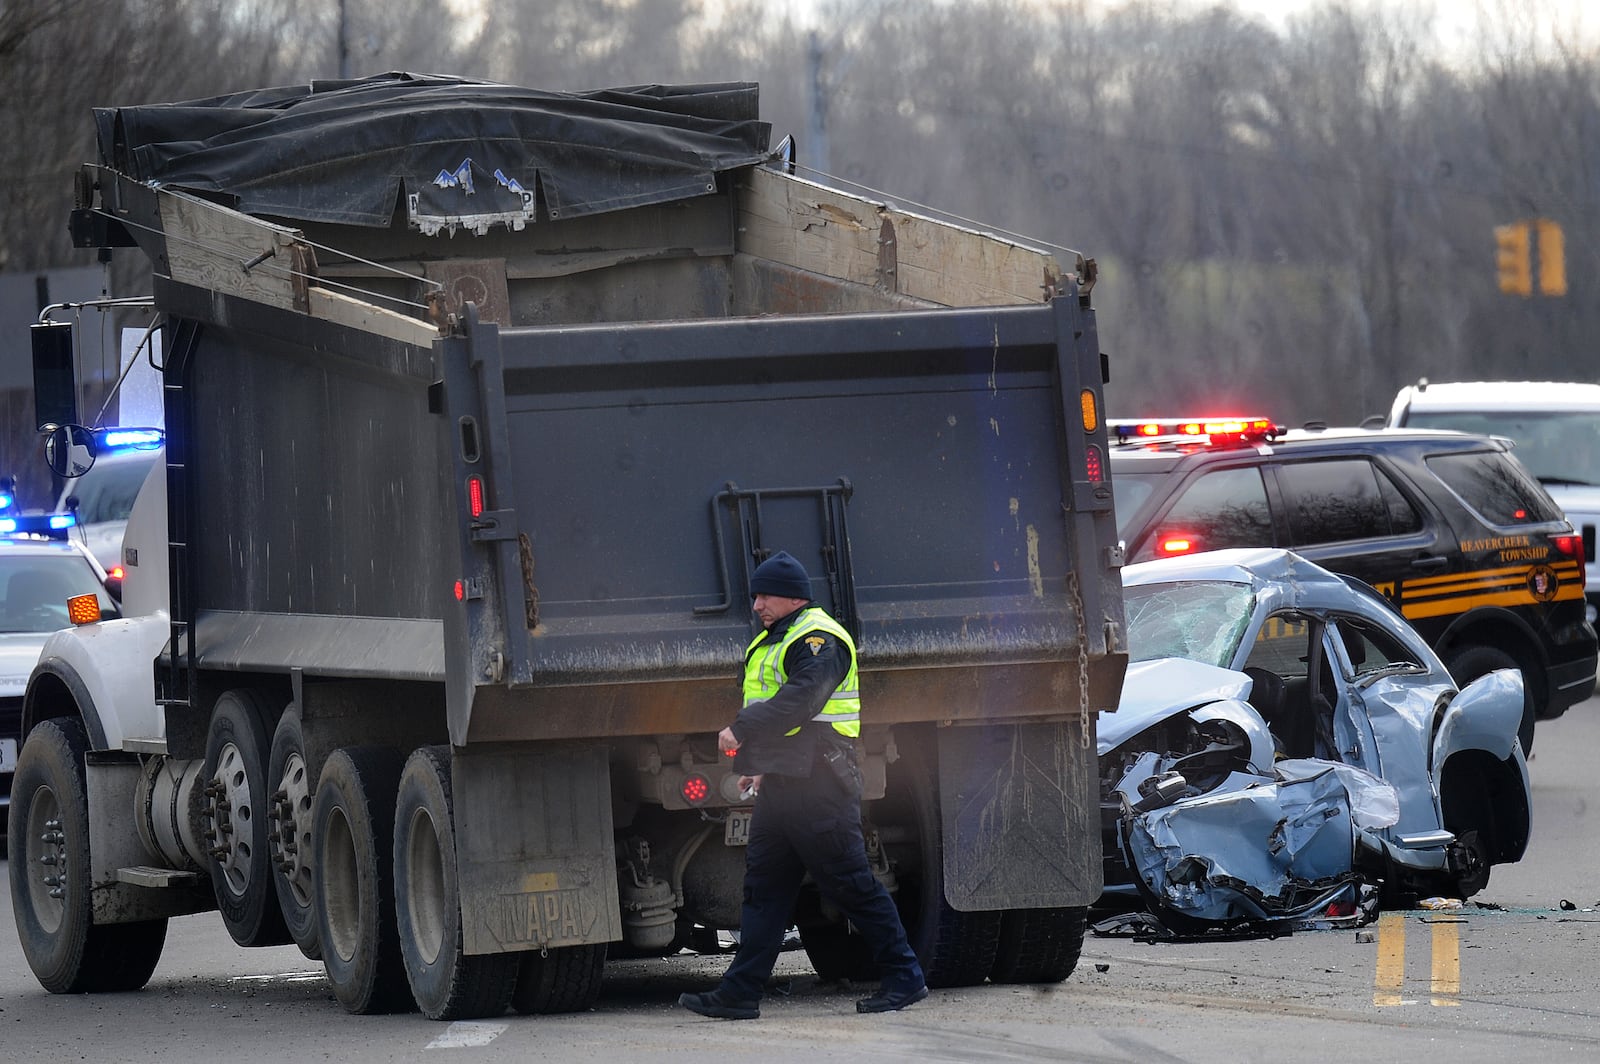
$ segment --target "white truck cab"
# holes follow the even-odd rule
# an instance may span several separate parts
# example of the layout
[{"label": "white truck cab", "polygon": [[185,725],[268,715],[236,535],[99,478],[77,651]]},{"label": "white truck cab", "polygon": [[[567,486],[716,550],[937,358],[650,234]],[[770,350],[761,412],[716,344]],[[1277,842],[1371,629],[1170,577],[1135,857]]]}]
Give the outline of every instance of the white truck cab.
[{"label": "white truck cab", "polygon": [[1387,421],[1392,426],[1448,429],[1506,437],[1516,442],[1514,454],[1541,482],[1583,538],[1586,567],[1586,594],[1589,620],[1594,623],[1600,603],[1600,568],[1595,565],[1596,530],[1600,525],[1600,384],[1544,381],[1486,381],[1434,383],[1424,379],[1398,390]]}]

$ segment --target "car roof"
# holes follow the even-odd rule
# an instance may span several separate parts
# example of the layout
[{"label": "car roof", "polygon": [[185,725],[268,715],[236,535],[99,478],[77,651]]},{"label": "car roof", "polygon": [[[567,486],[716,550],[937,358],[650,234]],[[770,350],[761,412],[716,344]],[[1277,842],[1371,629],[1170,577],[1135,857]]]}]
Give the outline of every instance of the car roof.
[{"label": "car roof", "polygon": [[1528,381],[1472,381],[1468,382],[1429,382],[1401,389],[1400,396],[1413,410],[1549,410],[1600,409],[1600,384],[1576,382]]},{"label": "car roof", "polygon": [[78,557],[101,574],[100,565],[87,550],[75,540],[0,536],[0,555],[43,557],[69,555]]},{"label": "car roof", "polygon": [[1212,581],[1244,584],[1259,587],[1267,583],[1291,583],[1306,587],[1324,585],[1347,591],[1350,586],[1343,578],[1287,549],[1279,548],[1226,548],[1224,549],[1130,564],[1122,569],[1124,587],[1179,581]]},{"label": "car roof", "polygon": [[1296,453],[1306,451],[1326,450],[1346,453],[1369,452],[1427,443],[1440,450],[1504,449],[1507,445],[1502,438],[1465,433],[1447,429],[1334,427],[1291,430],[1259,443],[1211,443],[1191,438],[1164,437],[1150,440],[1135,439],[1111,445],[1108,454],[1118,462],[1166,459],[1166,468],[1184,458],[1199,454],[1214,456]]}]

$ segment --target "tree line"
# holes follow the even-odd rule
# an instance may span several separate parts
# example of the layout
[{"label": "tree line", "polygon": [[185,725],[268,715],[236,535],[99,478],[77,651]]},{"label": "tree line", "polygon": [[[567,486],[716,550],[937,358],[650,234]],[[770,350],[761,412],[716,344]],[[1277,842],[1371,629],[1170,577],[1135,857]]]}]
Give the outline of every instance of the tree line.
[{"label": "tree line", "polygon": [[[1385,410],[1396,388],[1419,377],[1600,379],[1586,345],[1600,330],[1600,305],[1592,298],[1600,131],[1600,68],[1591,43],[1535,26],[1522,6],[1479,7],[1480,41],[1445,51],[1428,7],[1328,0],[1276,26],[1230,8],[1166,2],[823,0],[809,22],[777,14],[758,0],[505,0],[496,5],[412,0],[123,0],[11,0],[0,14],[0,272],[92,264],[66,237],[74,169],[94,156],[91,107],[207,97],[240,89],[401,69],[469,75],[543,88],[584,89],[665,82],[757,80],[776,137],[794,132],[802,165],[869,188],[912,210],[921,205],[1095,258],[1102,269],[1094,297],[1113,375],[1107,401],[1117,416],[1257,411],[1282,421],[1348,423]],[[118,294],[140,290],[136,255],[115,266]],[[15,466],[28,426],[15,426],[0,461]],[[1518,232],[1525,247],[1527,295],[1518,291]],[[26,341],[11,336],[0,349],[24,358]],[[1559,238],[1562,294],[1548,256]]]}]

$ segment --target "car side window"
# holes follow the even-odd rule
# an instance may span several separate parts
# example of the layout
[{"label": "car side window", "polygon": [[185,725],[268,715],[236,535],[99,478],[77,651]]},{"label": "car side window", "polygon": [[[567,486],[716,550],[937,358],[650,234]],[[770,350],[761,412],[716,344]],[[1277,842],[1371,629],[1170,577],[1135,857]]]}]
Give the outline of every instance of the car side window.
[{"label": "car side window", "polygon": [[1405,534],[1422,528],[1422,519],[1406,497],[1383,471],[1364,458],[1282,463],[1275,468],[1286,497],[1288,523],[1295,544],[1300,546]]},{"label": "car side window", "polygon": [[1428,468],[1456,493],[1480,518],[1495,526],[1508,527],[1562,520],[1562,514],[1544,490],[1521,465],[1503,452],[1488,451],[1467,453],[1432,455],[1424,459]]},{"label": "car side window", "polygon": [[1275,673],[1287,681],[1306,678],[1308,674],[1308,623],[1303,616],[1287,613],[1269,615],[1258,633],[1247,659],[1246,667],[1260,668]]},{"label": "car side window", "polygon": [[1383,630],[1367,622],[1352,618],[1341,618],[1336,621],[1336,629],[1354,671],[1354,678],[1403,667],[1422,668],[1421,664],[1405,645]]},{"label": "car side window", "polygon": [[1275,543],[1269,506],[1260,472],[1255,466],[1215,470],[1204,473],[1186,487],[1156,527],[1154,534],[1141,548],[1135,560],[1234,547],[1271,546]]}]

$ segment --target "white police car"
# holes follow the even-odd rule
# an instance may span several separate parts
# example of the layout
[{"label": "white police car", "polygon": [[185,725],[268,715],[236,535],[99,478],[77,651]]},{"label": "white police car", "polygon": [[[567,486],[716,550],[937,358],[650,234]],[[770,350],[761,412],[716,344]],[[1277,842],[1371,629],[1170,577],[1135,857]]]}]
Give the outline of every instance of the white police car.
[{"label": "white police car", "polygon": [[108,428],[95,431],[97,447],[93,465],[80,476],[66,480],[55,508],[57,514],[70,514],[76,518],[74,537],[88,549],[107,572],[115,572],[122,563],[122,541],[131,509],[146,478],[162,457],[163,433],[158,429],[136,428]]},{"label": "white police car", "polygon": [[65,515],[0,515],[0,836],[8,835],[5,821],[19,744],[24,692],[48,635],[69,625],[68,598],[94,594],[102,617],[120,616],[118,605],[107,585],[107,574],[94,557],[77,543],[47,536],[62,536],[68,528]]}]

